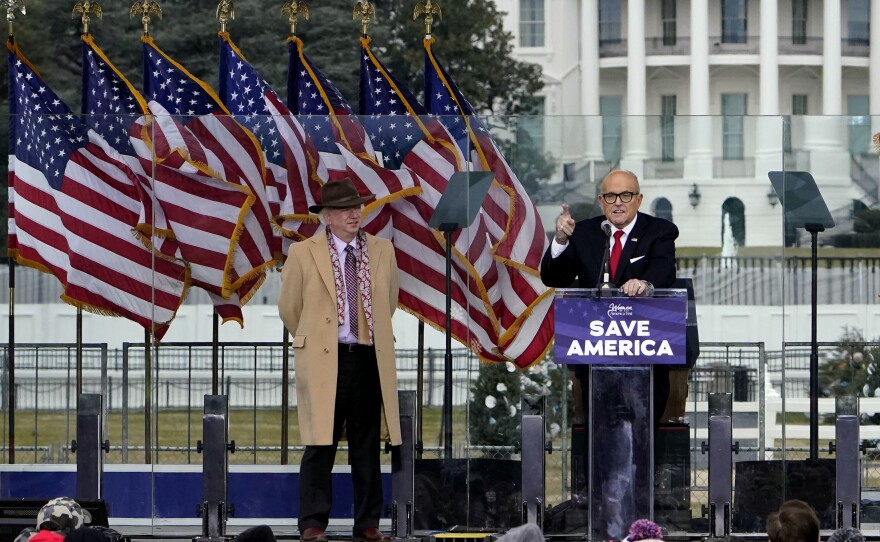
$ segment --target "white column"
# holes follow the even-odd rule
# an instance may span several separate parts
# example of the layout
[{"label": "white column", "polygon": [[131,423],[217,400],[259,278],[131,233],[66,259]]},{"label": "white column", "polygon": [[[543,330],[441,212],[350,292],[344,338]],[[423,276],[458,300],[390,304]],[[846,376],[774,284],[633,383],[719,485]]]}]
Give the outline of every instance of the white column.
[{"label": "white column", "polygon": [[841,0],[824,0],[823,64],[823,115],[842,115],[842,67],[841,26],[842,22],[841,15]]},{"label": "white column", "polygon": [[852,181],[849,175],[850,165],[850,158],[846,143],[847,137],[846,120],[840,116],[843,112],[842,83],[842,33],[841,0],[824,0],[823,73],[823,117],[804,117],[805,148],[809,155],[809,169],[822,190],[829,209],[836,210],[849,205],[850,191],[846,189],[851,186]]},{"label": "white column", "polygon": [[624,127],[625,141],[621,166],[632,171],[641,177],[644,167],[643,159],[647,158],[646,131],[646,80],[645,25],[644,13],[645,9],[645,0],[629,0],[627,6],[627,95],[626,114]]},{"label": "white column", "polygon": [[590,161],[599,161],[603,159],[602,146],[602,128],[600,114],[600,90],[598,0],[582,0],[580,16],[581,44],[580,67],[581,81],[581,112],[586,145],[585,160]]},{"label": "white column", "polygon": [[779,115],[779,78],[778,55],[778,13],[777,0],[761,0],[760,38],[760,115]]},{"label": "white column", "polygon": [[845,143],[847,139],[847,118],[840,116],[797,116],[792,118],[792,130],[798,130],[798,123],[802,123],[805,138],[803,146],[809,157],[809,170],[819,185],[828,206],[833,212],[850,204],[852,179],[850,177],[850,155]]},{"label": "white column", "polygon": [[690,88],[689,135],[688,154],[684,162],[684,180],[691,182],[695,179],[712,179],[712,119],[710,115],[709,54],[709,0],[691,0],[691,43]]},{"label": "white column", "polygon": [[870,115],[875,116],[880,115],[880,5],[876,5],[870,6],[870,44],[869,69]]}]

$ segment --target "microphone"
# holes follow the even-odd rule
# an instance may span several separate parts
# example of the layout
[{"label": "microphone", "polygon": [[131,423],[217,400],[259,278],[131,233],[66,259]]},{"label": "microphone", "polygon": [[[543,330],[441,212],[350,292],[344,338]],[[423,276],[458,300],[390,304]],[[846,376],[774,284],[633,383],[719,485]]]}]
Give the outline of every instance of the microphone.
[{"label": "microphone", "polygon": [[601,222],[601,226],[606,238],[603,253],[603,257],[599,279],[597,286],[597,290],[599,290],[601,296],[604,290],[608,293],[607,291],[617,287],[610,281],[610,253],[611,223],[607,219]]}]

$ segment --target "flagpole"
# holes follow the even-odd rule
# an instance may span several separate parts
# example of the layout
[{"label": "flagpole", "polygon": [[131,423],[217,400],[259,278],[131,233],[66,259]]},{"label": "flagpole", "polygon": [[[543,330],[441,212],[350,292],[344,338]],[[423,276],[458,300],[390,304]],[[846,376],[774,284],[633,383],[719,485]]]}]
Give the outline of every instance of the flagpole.
[{"label": "flagpole", "polygon": [[83,381],[83,346],[82,333],[83,331],[82,308],[77,306],[76,323],[76,353],[75,357],[76,369],[76,394],[77,400],[82,393]]},{"label": "flagpole", "polygon": [[15,368],[15,316],[14,312],[15,304],[15,258],[9,257],[9,306],[8,337],[9,343],[8,347],[7,366],[8,375],[7,382],[7,392],[8,404],[7,408],[9,421],[8,450],[8,464],[15,464]]},{"label": "flagpole", "polygon": [[150,341],[150,332],[145,329],[144,336],[144,404],[144,460],[145,464],[151,464],[152,426],[152,355]]},{"label": "flagpole", "polygon": [[445,308],[445,323],[446,327],[445,340],[444,371],[444,394],[442,416],[444,435],[444,456],[447,460],[452,458],[452,421],[453,417],[452,400],[452,377],[453,365],[452,361],[451,304],[452,291],[451,286],[452,235],[453,231],[443,231],[446,241],[446,266],[445,287],[446,291]]},{"label": "flagpole", "polygon": [[282,387],[281,436],[281,465],[288,465],[289,423],[289,350],[288,331],[282,324],[283,333],[282,346]]},{"label": "flagpole", "polygon": [[417,401],[416,405],[417,413],[417,435],[416,450],[420,459],[422,455],[423,445],[423,409],[424,383],[425,323],[419,318],[418,323],[417,356]]},{"label": "flagpole", "polygon": [[218,395],[220,387],[219,382],[219,316],[215,308],[212,317],[212,395]]},{"label": "flagpole", "polygon": [[[83,314],[82,307],[78,305],[76,317],[76,390],[77,404],[80,396],[83,392]],[[83,27],[83,36],[89,36],[89,31],[90,15],[95,15],[98,19],[102,19],[102,10],[98,2],[90,0],[84,0],[76,4],[73,9],[73,14],[82,13],[81,20]],[[85,115],[88,114],[86,100],[81,100],[81,114]],[[84,79],[80,90],[85,93],[85,81]],[[85,72],[85,66],[81,66],[81,70],[84,75]],[[101,389],[102,393],[106,390]]]},{"label": "flagpole", "polygon": [[[15,464],[15,410],[16,406],[15,373],[15,343],[14,336],[15,324],[14,310],[15,276],[15,257],[9,257],[9,322],[8,370],[8,387],[7,391],[8,397],[9,434],[8,441],[8,464]],[[7,6],[8,36],[10,41],[14,41],[14,35],[13,24],[15,20],[15,10],[18,9],[22,15],[26,14],[26,10],[22,0],[7,0]]]},{"label": "flagpole", "polygon": [[[144,369],[145,373],[144,388],[144,429],[145,433],[144,446],[144,458],[145,464],[151,464],[152,428],[152,355],[150,337],[150,332],[145,329],[144,343],[145,357]],[[130,11],[130,19],[140,13],[144,37],[149,35],[149,26],[151,19],[151,14],[155,14],[158,18],[162,19],[162,12],[157,2],[150,0],[141,0],[134,3]],[[142,68],[146,71],[146,63]]]}]

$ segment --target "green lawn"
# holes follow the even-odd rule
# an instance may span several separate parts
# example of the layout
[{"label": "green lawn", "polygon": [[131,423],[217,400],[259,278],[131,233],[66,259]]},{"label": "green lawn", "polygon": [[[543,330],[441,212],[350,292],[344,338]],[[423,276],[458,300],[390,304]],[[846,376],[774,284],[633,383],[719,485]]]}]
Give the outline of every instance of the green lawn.
[{"label": "green lawn", "polygon": [[[76,432],[76,413],[52,411],[17,411],[15,415],[15,427],[16,463],[75,463],[75,456],[66,451]],[[249,464],[281,464],[282,417],[279,409],[241,410],[229,411],[229,440],[235,440],[237,452],[230,456],[230,463]],[[201,463],[200,455],[195,452],[196,442],[202,439],[202,411],[162,410],[152,415],[151,447],[154,451],[153,461],[160,463]],[[127,461],[123,460],[123,417],[120,411],[108,413],[106,439],[110,441],[112,451],[106,458],[107,463],[144,463],[143,447],[147,437],[143,411],[129,412],[127,419]],[[422,438],[425,448],[442,446],[441,412],[439,408],[424,409]],[[456,408],[453,413],[453,439],[456,446],[465,443],[465,408]],[[299,446],[297,410],[291,409],[288,419],[288,447]],[[9,439],[9,418],[4,416],[0,441],[6,449]],[[298,451],[291,450],[287,462],[295,464],[298,460]],[[0,456],[0,461],[9,462],[5,450]],[[33,450],[42,446],[50,449]]]}]

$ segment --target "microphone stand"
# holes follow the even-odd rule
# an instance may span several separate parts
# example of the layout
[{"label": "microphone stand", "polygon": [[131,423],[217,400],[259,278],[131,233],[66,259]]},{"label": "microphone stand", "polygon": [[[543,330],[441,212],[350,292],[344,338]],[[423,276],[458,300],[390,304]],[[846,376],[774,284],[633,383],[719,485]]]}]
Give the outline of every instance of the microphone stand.
[{"label": "microphone stand", "polygon": [[610,279],[610,239],[609,232],[605,232],[606,236],[600,274],[597,285],[597,297],[606,297],[611,295],[616,288],[616,286]]}]

